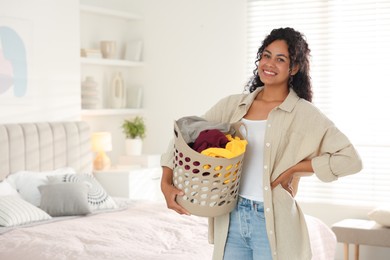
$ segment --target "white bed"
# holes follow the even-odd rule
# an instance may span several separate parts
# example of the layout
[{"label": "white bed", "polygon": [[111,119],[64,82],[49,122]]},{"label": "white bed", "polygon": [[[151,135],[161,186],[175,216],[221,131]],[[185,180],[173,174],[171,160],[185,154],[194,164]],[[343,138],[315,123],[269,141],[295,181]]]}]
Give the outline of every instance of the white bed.
[{"label": "white bed", "polygon": [[[168,209],[162,201],[129,201],[121,199],[113,198],[117,208],[101,208],[83,216],[75,216],[55,217],[15,227],[0,227],[0,259],[14,260],[75,259],[132,259],[136,260],[171,259],[192,259],[196,260],[211,259],[212,251],[212,245],[208,245],[207,226],[207,218],[192,216],[181,216]],[[48,172],[69,167],[75,170],[76,174],[91,173],[90,133],[87,124],[82,122],[59,122],[55,123],[37,123],[0,125],[0,181],[16,176],[22,171],[45,174],[45,181]],[[334,259],[336,240],[332,231],[319,220],[313,217],[307,216],[308,226],[314,255],[313,260],[327,260]],[[0,196],[0,200],[11,196]]]}]

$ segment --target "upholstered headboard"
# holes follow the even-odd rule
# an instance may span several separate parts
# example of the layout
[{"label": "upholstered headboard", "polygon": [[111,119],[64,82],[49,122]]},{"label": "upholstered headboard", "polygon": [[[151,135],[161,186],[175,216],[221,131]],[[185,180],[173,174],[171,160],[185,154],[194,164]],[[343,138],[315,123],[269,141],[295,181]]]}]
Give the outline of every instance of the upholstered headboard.
[{"label": "upholstered headboard", "polygon": [[58,122],[11,124],[6,124],[0,125],[0,182],[8,175],[21,170],[42,171],[46,171],[68,166],[73,168],[78,172],[91,172],[92,168],[92,157],[90,141],[90,130],[87,122],[78,121],[76,122]]}]

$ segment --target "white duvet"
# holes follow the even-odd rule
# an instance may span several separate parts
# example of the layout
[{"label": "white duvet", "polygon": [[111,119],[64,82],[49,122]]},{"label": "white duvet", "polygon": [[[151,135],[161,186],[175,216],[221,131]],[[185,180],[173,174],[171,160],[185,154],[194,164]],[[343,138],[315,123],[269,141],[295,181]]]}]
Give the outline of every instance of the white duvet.
[{"label": "white duvet", "polygon": [[117,260],[124,259],[140,260],[183,259],[195,260],[204,259],[211,259],[212,247],[207,241],[207,219],[194,216],[181,216],[170,210],[162,203],[139,201],[133,203],[128,209],[114,212],[98,214],[87,217],[76,218],[18,229],[0,235],[0,260],[43,260],[47,259],[54,260],[67,260],[76,259],[85,260],[92,259],[96,260],[103,259]]},{"label": "white duvet", "polygon": [[[207,218],[192,216],[182,216],[167,208],[163,202],[135,201],[125,210],[104,213],[58,221],[12,230],[0,235],[0,260],[7,260],[86,260],[90,259],[97,260],[109,259],[114,260],[211,260],[213,246],[208,244],[207,225]],[[313,254],[313,260],[333,260],[337,243],[334,233],[321,221],[315,217],[306,216]]]}]

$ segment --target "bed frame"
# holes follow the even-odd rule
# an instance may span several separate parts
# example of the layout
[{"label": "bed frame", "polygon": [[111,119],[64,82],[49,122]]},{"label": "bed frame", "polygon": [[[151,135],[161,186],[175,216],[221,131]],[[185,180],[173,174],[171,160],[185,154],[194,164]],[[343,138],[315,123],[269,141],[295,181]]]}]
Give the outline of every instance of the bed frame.
[{"label": "bed frame", "polygon": [[78,172],[92,172],[92,157],[90,141],[90,130],[87,122],[78,121],[73,122],[41,122],[37,123],[3,124],[0,125],[0,181],[10,174],[21,170],[38,171],[46,171],[68,166],[73,168]]}]

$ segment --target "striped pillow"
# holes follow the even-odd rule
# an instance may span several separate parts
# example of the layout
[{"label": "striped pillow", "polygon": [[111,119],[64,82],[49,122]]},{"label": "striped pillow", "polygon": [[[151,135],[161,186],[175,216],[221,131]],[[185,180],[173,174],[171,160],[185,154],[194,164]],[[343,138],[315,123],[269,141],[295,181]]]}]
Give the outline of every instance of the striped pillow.
[{"label": "striped pillow", "polygon": [[47,220],[52,217],[42,210],[19,197],[15,196],[0,196],[0,226],[9,227],[26,224],[33,222]]}]

